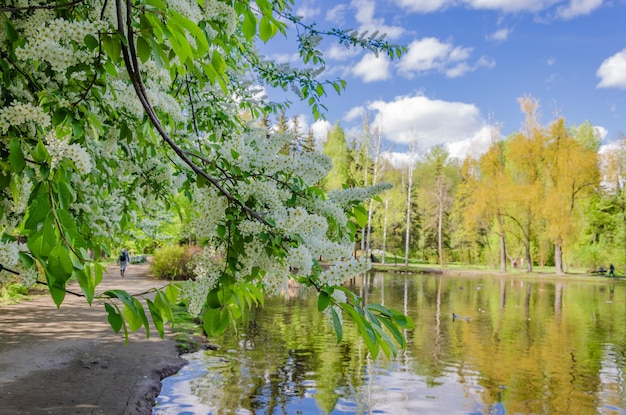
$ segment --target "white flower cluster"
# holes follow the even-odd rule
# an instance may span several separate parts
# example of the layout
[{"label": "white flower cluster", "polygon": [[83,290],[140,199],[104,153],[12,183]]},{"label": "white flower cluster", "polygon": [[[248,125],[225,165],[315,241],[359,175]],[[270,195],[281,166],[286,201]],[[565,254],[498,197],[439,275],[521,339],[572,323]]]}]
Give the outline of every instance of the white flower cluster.
[{"label": "white flower cluster", "polygon": [[224,212],[228,205],[227,199],[219,194],[213,187],[205,187],[196,189],[194,196],[195,204],[201,208],[195,213],[191,221],[191,226],[195,234],[198,239],[213,239],[217,234],[217,225],[223,221],[224,217]]},{"label": "white flower cluster", "polygon": [[284,215],[278,216],[274,216],[276,227],[283,233],[291,238],[299,237],[304,241],[309,242],[322,239],[325,237],[328,226],[326,219],[319,215],[309,213],[303,207],[287,208],[282,212],[272,212],[272,216],[278,213],[284,213]]},{"label": "white flower cluster", "polygon": [[92,169],[92,165],[89,153],[77,143],[69,144],[69,139],[58,139],[55,130],[52,130],[45,136],[46,148],[51,157],[51,169],[54,169],[62,160],[66,159],[72,161],[79,172],[84,175],[90,173]]},{"label": "white flower cluster", "polygon": [[[223,30],[229,37],[235,32],[237,25],[237,15],[234,9],[225,2],[217,0],[205,0],[201,3],[196,0],[169,0],[168,6],[185,17],[195,22],[204,20],[221,22],[224,25]],[[215,35],[211,29],[210,35]]]},{"label": "white flower cluster", "polygon": [[121,108],[126,109],[129,113],[137,118],[143,117],[144,109],[135,92],[134,89],[130,83],[121,79],[112,79],[110,82],[110,87],[104,95],[103,99],[107,104],[114,108]]},{"label": "white flower cluster", "polygon": [[[41,127],[47,127],[51,125],[51,120],[49,115],[45,113],[41,107],[33,105],[29,103],[22,103],[14,101],[8,106],[0,108],[0,131],[2,134],[6,134],[11,126],[20,126],[24,124],[29,124],[30,127],[37,125]],[[31,134],[34,135],[34,128],[31,129]]]},{"label": "white flower cluster", "polygon": [[320,283],[331,285],[340,285],[344,283],[347,278],[353,277],[368,271],[371,267],[370,261],[365,257],[361,257],[356,260],[353,256],[348,258],[334,261],[332,265],[320,273],[319,278]]},{"label": "white flower cluster", "polygon": [[[0,272],[0,286],[10,283],[16,283],[28,287],[32,286],[37,281],[38,273],[36,266],[25,268],[19,259],[19,252],[25,249],[23,245],[16,242],[0,242],[0,264],[3,268]],[[7,271],[9,270],[14,272]]]},{"label": "white flower cluster", "polygon": [[215,259],[215,252],[208,248],[204,248],[202,252],[196,254],[192,259],[190,264],[195,277],[194,281],[188,281],[181,284],[181,297],[187,301],[188,306],[188,310],[191,314],[196,316],[200,314],[207,295],[216,286],[223,269],[223,264],[218,263]]},{"label": "white flower cluster", "polygon": [[268,212],[276,213],[284,211],[284,204],[290,197],[290,192],[286,189],[277,187],[276,183],[268,181],[258,180],[251,180],[249,183],[240,183],[237,189],[241,200],[245,200],[252,199],[256,201],[257,206],[262,207],[263,213]]},{"label": "white flower cluster", "polygon": [[80,63],[91,64],[98,53],[79,46],[83,44],[86,36],[91,35],[97,38],[99,29],[104,28],[103,22],[86,20],[69,21],[62,18],[47,20],[44,25],[37,26],[35,31],[27,38],[27,44],[15,50],[16,56],[21,60],[45,61],[49,63],[52,69],[60,74],[64,74],[68,68]]},{"label": "white flower cluster", "polygon": [[307,157],[291,156],[287,168],[297,176],[301,178],[306,185],[311,186],[316,184],[329,173],[332,167],[332,161],[330,157],[320,152],[308,152]]},{"label": "white flower cluster", "polygon": [[329,200],[341,206],[348,207],[353,201],[364,201],[386,190],[390,189],[393,185],[386,183],[381,183],[366,187],[348,188],[329,192],[328,196]]},{"label": "white flower cluster", "polygon": [[311,254],[307,247],[303,245],[298,246],[293,248],[288,249],[288,256],[287,260],[292,271],[297,275],[304,276],[308,276],[311,274],[313,263],[313,259]]},{"label": "white flower cluster", "polygon": [[228,36],[232,36],[236,31],[238,23],[237,18],[237,14],[233,8],[225,2],[217,0],[205,0],[204,3],[203,10],[205,19],[217,21],[223,24],[223,32]]}]

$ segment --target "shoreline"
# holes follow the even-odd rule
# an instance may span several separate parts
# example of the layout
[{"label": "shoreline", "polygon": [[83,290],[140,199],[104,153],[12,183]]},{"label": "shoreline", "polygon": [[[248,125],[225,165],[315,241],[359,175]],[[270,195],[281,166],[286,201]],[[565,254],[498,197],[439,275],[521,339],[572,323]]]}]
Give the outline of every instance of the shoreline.
[{"label": "shoreline", "polygon": [[[178,372],[186,363],[173,337],[171,328],[166,329],[164,339],[159,338],[156,330],[151,329],[149,339],[143,329],[129,335],[127,346],[122,335],[114,333],[107,320],[107,314],[101,302],[94,301],[93,306],[89,306],[84,298],[68,296],[58,309],[48,294],[44,293],[12,305],[0,305],[0,406],[3,415],[63,415],[72,414],[107,415],[111,414],[134,415],[151,414],[157,397],[161,390],[163,379]],[[148,276],[149,264],[129,264],[125,278],[119,277],[119,267],[111,265],[97,292],[114,288],[123,289],[131,293],[138,293],[163,283]]]}]

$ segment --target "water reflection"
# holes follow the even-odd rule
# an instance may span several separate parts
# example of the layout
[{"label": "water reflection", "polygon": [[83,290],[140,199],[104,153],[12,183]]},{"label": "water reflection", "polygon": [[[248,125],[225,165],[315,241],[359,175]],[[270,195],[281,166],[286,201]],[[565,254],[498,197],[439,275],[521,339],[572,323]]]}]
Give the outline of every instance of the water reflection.
[{"label": "water reflection", "polygon": [[488,277],[419,276],[372,273],[352,281],[350,287],[369,301],[404,311],[416,321],[416,329],[406,333],[409,346],[391,361],[384,358],[371,361],[354,327],[347,325],[344,330],[344,341],[337,345],[330,325],[318,311],[316,299],[303,295],[267,300],[265,310],[256,310],[237,332],[219,340],[220,350],[203,352],[188,356],[190,363],[180,374],[166,380],[154,414],[453,414],[626,414],[625,370],[626,366],[626,285],[620,282],[601,282]]}]

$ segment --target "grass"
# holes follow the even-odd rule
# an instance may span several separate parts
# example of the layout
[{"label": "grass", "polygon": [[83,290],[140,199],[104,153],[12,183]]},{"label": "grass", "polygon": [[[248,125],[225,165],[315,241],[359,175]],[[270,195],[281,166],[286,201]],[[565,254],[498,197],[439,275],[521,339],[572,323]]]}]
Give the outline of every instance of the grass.
[{"label": "grass", "polygon": [[[408,265],[404,265],[404,258],[395,257],[395,263],[393,255],[387,255],[385,259],[385,264],[377,263],[372,263],[372,270],[377,271],[382,271],[416,273],[422,273],[454,271],[472,271],[490,273],[500,273],[499,265],[495,266],[481,264],[447,263],[442,267],[438,264],[431,264],[421,261],[409,258]],[[507,275],[520,275],[532,277],[535,276],[539,277],[552,276],[557,277],[555,266],[533,266],[533,271],[529,273],[523,267],[514,268],[509,264],[507,264]],[[579,277],[605,279],[610,277],[590,273],[587,269],[580,267],[570,267],[565,272],[564,278]]]}]

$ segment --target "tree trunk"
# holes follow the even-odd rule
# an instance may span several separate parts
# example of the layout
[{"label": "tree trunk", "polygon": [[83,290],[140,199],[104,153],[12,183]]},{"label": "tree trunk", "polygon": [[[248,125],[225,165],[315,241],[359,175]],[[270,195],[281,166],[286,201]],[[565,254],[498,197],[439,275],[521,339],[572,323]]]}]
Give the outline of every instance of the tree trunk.
[{"label": "tree trunk", "polygon": [[563,275],[564,273],[563,266],[562,245],[561,241],[559,239],[555,244],[555,262],[556,274],[559,275]]},{"label": "tree trunk", "polygon": [[439,203],[438,216],[438,243],[439,263],[442,268],[444,266],[443,261],[444,263],[443,256],[443,245],[442,241],[443,225],[443,202],[441,199]]},{"label": "tree trunk", "polygon": [[382,258],[382,262],[383,266],[385,264],[386,248],[387,226],[388,204],[388,199],[386,199],[385,202],[385,212],[384,216],[383,235]]},{"label": "tree trunk", "polygon": [[507,267],[507,257],[506,242],[505,238],[503,220],[501,215],[497,213],[497,218],[499,231],[500,247],[500,272],[506,273]]},{"label": "tree trunk", "polygon": [[408,169],[407,192],[406,228],[405,241],[405,266],[408,266],[409,253],[410,231],[410,225],[411,201],[412,179],[412,170],[413,172],[412,165]]},{"label": "tree trunk", "polygon": [[525,252],[526,266],[527,272],[531,272],[533,271],[531,257],[530,246],[529,244],[525,244]]}]

